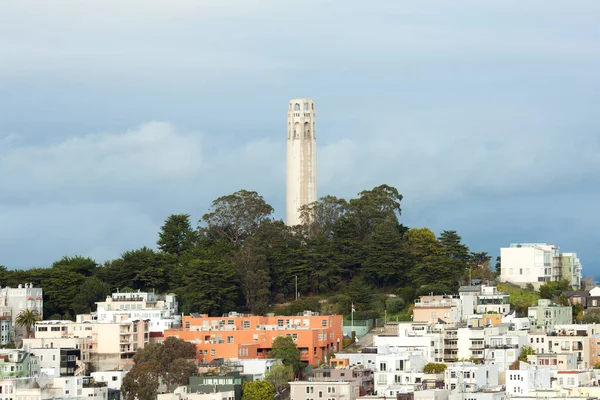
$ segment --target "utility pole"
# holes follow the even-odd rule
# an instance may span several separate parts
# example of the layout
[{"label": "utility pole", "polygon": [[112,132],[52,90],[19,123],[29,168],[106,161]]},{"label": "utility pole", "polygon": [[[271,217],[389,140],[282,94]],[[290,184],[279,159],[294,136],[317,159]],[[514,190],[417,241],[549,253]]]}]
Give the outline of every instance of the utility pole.
[{"label": "utility pole", "polygon": [[295,277],[295,299],[298,300],[298,283],[297,274]]}]

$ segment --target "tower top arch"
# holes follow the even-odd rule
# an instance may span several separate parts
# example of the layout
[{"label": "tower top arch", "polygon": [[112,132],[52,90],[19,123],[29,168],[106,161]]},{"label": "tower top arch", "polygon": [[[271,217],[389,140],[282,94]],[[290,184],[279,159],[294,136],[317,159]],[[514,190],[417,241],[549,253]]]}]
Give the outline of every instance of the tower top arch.
[{"label": "tower top arch", "polygon": [[312,99],[308,98],[296,98],[298,99],[294,99],[290,100],[289,105],[289,110],[292,111],[313,111],[315,110],[314,106],[314,102]]}]

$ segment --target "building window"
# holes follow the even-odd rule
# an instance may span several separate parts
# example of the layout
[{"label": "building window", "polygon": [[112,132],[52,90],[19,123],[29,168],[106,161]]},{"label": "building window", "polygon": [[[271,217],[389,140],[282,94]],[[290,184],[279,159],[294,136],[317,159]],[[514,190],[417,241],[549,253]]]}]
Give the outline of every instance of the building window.
[{"label": "building window", "polygon": [[230,344],[234,343],[234,337],[232,336],[228,336],[227,339],[227,343]]},{"label": "building window", "polygon": [[279,319],[278,321],[277,319],[277,323],[279,327],[283,327],[284,326],[284,322],[283,319]]},{"label": "building window", "polygon": [[244,321],[243,322],[243,328],[250,328],[250,321],[246,320]]}]

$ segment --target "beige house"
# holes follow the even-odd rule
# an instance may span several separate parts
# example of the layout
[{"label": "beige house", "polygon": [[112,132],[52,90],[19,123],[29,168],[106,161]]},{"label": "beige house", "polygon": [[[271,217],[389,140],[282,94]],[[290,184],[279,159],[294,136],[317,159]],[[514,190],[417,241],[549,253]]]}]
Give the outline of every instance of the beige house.
[{"label": "beige house", "polygon": [[119,368],[126,364],[132,363],[132,358],[138,348],[143,348],[149,341],[149,329],[147,320],[138,320],[125,322],[107,323],[92,321],[58,321],[41,321],[36,323],[35,332],[36,339],[44,340],[46,344],[57,339],[78,338],[85,338],[87,342],[87,349],[89,356],[90,371],[107,370]]},{"label": "beige house", "polygon": [[454,296],[440,295],[435,295],[433,296],[420,296],[420,298],[415,301],[413,309],[413,322],[424,322],[437,323],[442,320],[445,323],[460,322],[459,315],[460,299]]},{"label": "beige house", "polygon": [[290,400],[323,399],[339,399],[354,400],[359,397],[360,389],[360,383],[357,381],[346,381],[332,380],[330,381],[297,381],[289,382],[290,386]]}]

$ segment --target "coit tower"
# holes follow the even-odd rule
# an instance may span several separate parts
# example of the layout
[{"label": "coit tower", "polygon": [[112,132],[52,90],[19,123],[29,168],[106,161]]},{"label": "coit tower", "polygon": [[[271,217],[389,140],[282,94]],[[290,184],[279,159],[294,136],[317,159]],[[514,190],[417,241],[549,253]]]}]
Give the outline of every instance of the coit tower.
[{"label": "coit tower", "polygon": [[290,101],[288,109],[286,185],[286,224],[290,226],[299,225],[301,221],[299,208],[305,205],[317,201],[317,175],[316,152],[316,119],[314,103],[311,99],[294,99]]}]

